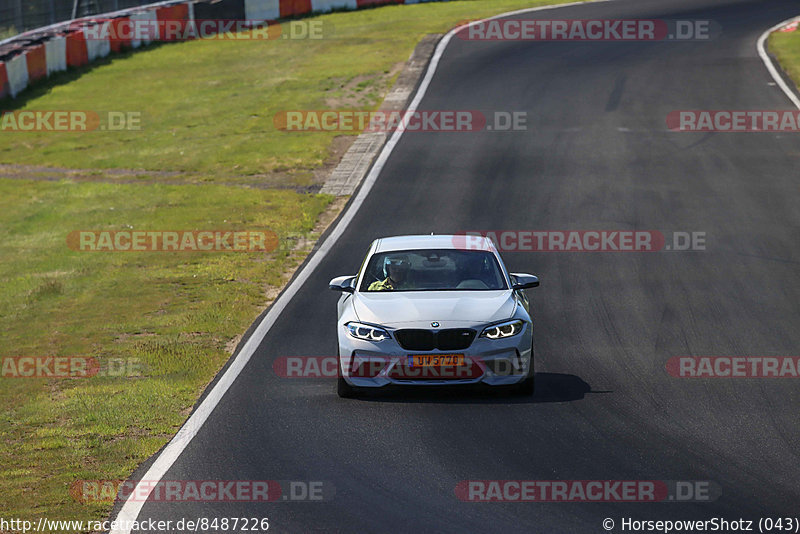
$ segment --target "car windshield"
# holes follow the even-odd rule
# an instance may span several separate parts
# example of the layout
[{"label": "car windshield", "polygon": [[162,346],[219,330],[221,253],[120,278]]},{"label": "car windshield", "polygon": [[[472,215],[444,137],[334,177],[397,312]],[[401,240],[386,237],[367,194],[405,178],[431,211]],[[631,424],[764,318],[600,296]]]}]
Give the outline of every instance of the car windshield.
[{"label": "car windshield", "polygon": [[369,260],[359,291],[373,292],[390,291],[502,290],[508,287],[496,258],[491,252],[447,249],[427,249],[423,250],[394,251],[374,254]]}]

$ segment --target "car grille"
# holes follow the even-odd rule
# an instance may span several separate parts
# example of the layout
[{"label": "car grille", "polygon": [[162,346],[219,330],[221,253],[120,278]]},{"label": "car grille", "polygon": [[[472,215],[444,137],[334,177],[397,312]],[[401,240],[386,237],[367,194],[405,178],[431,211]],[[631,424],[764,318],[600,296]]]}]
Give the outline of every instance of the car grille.
[{"label": "car grille", "polygon": [[462,350],[467,349],[473,341],[476,335],[476,331],[471,329],[446,329],[438,331],[434,331],[421,329],[402,329],[394,332],[395,337],[403,349],[407,350],[422,351],[439,349],[443,351]]}]

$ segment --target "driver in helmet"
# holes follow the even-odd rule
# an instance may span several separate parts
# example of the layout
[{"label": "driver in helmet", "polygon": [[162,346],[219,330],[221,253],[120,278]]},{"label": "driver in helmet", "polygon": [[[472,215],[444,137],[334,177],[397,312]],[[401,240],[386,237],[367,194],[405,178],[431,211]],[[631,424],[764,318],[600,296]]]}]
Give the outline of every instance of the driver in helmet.
[{"label": "driver in helmet", "polygon": [[372,291],[389,291],[401,289],[406,289],[408,286],[408,275],[410,268],[410,263],[407,255],[390,255],[385,258],[383,268],[383,273],[386,278],[372,283],[367,290]]}]

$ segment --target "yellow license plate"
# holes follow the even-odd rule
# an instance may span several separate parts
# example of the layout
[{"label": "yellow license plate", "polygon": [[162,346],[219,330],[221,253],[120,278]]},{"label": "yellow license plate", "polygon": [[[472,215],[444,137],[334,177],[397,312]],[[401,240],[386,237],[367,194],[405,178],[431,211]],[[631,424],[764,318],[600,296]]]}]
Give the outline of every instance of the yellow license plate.
[{"label": "yellow license plate", "polygon": [[437,354],[435,355],[408,355],[408,363],[410,367],[433,367],[456,366],[460,366],[464,365],[464,354]]}]

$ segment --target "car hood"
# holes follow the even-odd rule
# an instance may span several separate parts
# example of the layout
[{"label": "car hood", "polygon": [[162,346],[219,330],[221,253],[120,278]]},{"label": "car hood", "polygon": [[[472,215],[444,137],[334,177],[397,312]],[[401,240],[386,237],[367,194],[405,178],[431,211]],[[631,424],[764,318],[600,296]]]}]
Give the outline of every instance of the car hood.
[{"label": "car hood", "polygon": [[356,293],[353,304],[355,313],[360,321],[392,327],[409,327],[414,323],[423,328],[431,328],[430,323],[436,321],[443,328],[472,325],[508,319],[514,314],[517,303],[511,290],[500,290],[496,291],[455,291],[368,293]]}]

